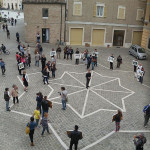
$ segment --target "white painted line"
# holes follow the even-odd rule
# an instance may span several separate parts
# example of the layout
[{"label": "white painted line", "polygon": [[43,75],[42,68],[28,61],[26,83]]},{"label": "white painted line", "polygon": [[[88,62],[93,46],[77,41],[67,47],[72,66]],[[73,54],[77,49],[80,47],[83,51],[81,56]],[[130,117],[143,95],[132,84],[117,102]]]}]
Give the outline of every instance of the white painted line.
[{"label": "white painted line", "polygon": [[80,81],[67,72],[68,76],[69,75],[75,80],[85,87],[85,85]]},{"label": "white painted line", "polygon": [[115,107],[119,109],[123,112],[126,110],[124,110],[118,106],[108,100],[94,91],[91,89],[92,92],[96,94],[96,95],[100,97],[104,100],[109,103]]},{"label": "white painted line", "polygon": [[75,86],[73,85],[62,84],[58,83],[54,83],[50,82],[53,84],[60,85],[69,86],[73,87],[82,88],[82,89],[86,87]]},{"label": "white painted line", "polygon": [[123,133],[150,133],[150,130],[134,130],[136,131],[132,130],[121,130],[118,132]]},{"label": "white painted line", "polygon": [[24,113],[12,110],[10,111],[14,113],[15,113],[26,116],[30,117],[33,116],[25,113]]},{"label": "white painted line", "polygon": [[113,131],[111,132],[100,139],[93,143],[81,149],[82,150],[86,150],[101,142],[109,137],[115,133],[115,131]]},{"label": "white painted line", "polygon": [[[19,99],[27,92],[23,92],[18,98]],[[15,105],[13,104],[9,107],[11,108]]]},{"label": "white painted line", "polygon": [[92,87],[90,87],[94,89],[92,90],[104,91],[108,92],[106,91],[111,92],[115,92],[118,93],[116,92],[121,93],[133,93],[131,92],[118,91],[107,90],[101,89],[96,89]]},{"label": "white painted line", "polygon": [[107,83],[112,82],[118,79],[119,78],[115,78],[115,79],[102,83],[98,85],[93,86],[92,88],[95,87],[100,86]]},{"label": "white painted line", "polygon": [[73,66],[75,67],[80,66],[85,64],[81,64],[75,65],[69,64],[57,63],[59,65],[67,65],[65,66],[69,65],[67,66]]},{"label": "white painted line", "polygon": [[148,88],[150,88],[150,86],[143,84],[142,85]]},{"label": "white painted line", "polygon": [[51,81],[49,82],[54,81],[60,79],[62,79],[66,72],[64,72],[61,76],[60,78],[49,80],[47,81]]},{"label": "white painted line", "polygon": [[91,73],[91,79],[90,80],[89,85],[90,87],[92,82],[93,76],[93,70]]},{"label": "white painted line", "polygon": [[[49,126],[55,136],[62,146],[67,150],[68,148],[68,147],[62,140],[55,130],[49,122],[48,124]],[[67,136],[67,135],[66,134],[66,136]]]},{"label": "white painted line", "polygon": [[18,75],[17,77],[19,80],[22,86],[24,87],[23,82]]},{"label": "white painted line", "polygon": [[105,68],[106,69],[111,69],[99,63],[96,63],[99,65]]},{"label": "white painted line", "polygon": [[69,104],[66,105],[70,107],[71,110],[72,108],[72,111],[76,114],[82,119],[83,118],[73,107]]},{"label": "white painted line", "polygon": [[87,72],[80,73],[74,72],[70,72],[70,71],[67,73],[79,74],[86,74]]},{"label": "white painted line", "polygon": [[35,73],[31,73],[27,75],[32,75],[40,73],[42,74],[42,72],[37,72]]},{"label": "white painted line", "polygon": [[51,101],[55,99],[61,98],[59,95],[58,97],[50,98],[48,99]]},{"label": "white painted line", "polygon": [[81,91],[86,91],[86,89],[84,89],[79,91],[78,91],[68,94],[68,96],[78,93],[83,92]]},{"label": "white painted line", "polygon": [[102,77],[110,78],[115,79],[116,79],[116,77],[104,76],[99,73],[98,73],[94,71],[93,70],[94,73]]},{"label": "white painted line", "polygon": [[[53,102],[51,103],[62,105],[62,103],[58,102],[51,101]],[[48,98],[48,100],[49,100],[49,99]]]},{"label": "white painted line", "polygon": [[88,88],[87,93],[85,99],[85,100],[82,112],[82,118],[84,115],[86,106],[88,98],[89,92],[90,90]]},{"label": "white painted line", "polygon": [[48,86],[51,90],[51,91],[48,96],[48,98],[51,96],[54,90],[49,84]]},{"label": "white painted line", "polygon": [[97,110],[93,112],[83,116],[83,118],[85,118],[93,115],[94,114],[99,112],[102,111],[115,112],[117,112],[117,110],[104,109],[101,109]]}]

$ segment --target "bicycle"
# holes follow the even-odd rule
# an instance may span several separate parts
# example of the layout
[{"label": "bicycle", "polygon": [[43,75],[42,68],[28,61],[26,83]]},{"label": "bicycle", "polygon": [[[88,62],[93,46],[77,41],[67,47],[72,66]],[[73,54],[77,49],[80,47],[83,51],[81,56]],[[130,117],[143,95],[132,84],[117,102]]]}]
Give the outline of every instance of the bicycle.
[{"label": "bicycle", "polygon": [[0,55],[3,53],[7,55],[11,54],[10,53],[8,50],[4,50],[6,51],[4,52],[1,47],[0,48]]}]

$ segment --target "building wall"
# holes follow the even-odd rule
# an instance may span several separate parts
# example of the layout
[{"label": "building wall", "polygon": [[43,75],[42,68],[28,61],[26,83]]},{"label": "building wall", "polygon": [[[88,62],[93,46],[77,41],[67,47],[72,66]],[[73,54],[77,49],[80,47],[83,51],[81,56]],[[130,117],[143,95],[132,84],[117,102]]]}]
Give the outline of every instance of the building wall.
[{"label": "building wall", "polygon": [[[24,4],[24,13],[25,31],[25,41],[28,42],[36,42],[36,35],[38,31],[40,34],[41,39],[42,37],[42,28],[49,28],[50,32],[50,38],[49,36],[50,42],[51,43],[56,43],[57,39],[60,39],[60,31],[61,13],[61,8],[60,4]],[[62,5],[62,34],[61,36],[63,42],[64,40],[64,33],[65,15],[65,7],[66,6]],[[47,19],[43,19],[42,16],[42,8],[48,8],[48,17]]]},{"label": "building wall", "polygon": [[[67,9],[68,7],[67,24],[67,41],[66,41],[69,46],[70,42],[70,32],[70,28],[77,27],[83,27],[84,29],[84,36],[83,38],[84,40],[82,44],[83,45],[88,42],[91,46],[92,30],[95,28],[101,29],[105,29],[104,41],[104,45],[102,46],[107,46],[108,44],[112,47],[113,38],[113,34],[114,30],[125,30],[124,48],[125,47],[129,47],[132,43],[132,37],[133,31],[142,31],[143,24],[142,21],[136,20],[137,14],[137,9],[143,9],[145,12],[146,3],[145,1],[135,0],[112,0],[110,4],[110,0],[88,0],[88,4],[86,0],[68,0]],[[104,4],[106,8],[106,12],[107,12],[105,17],[97,17],[93,15],[94,7],[97,3],[98,1],[100,4]],[[74,2],[82,2],[82,15],[80,16],[75,16],[73,15],[73,11],[74,7],[73,6]],[[125,8],[125,19],[117,19],[118,10],[118,6],[124,6]]]},{"label": "building wall", "polygon": [[3,0],[3,8],[8,8],[8,3],[10,8],[8,9],[12,9],[12,3],[13,5],[13,9],[16,10],[22,10],[22,0]]},{"label": "building wall", "polygon": [[148,46],[149,42],[148,44],[150,37],[150,0],[147,0],[147,5],[146,9],[145,20],[143,32],[141,46],[142,44],[142,47],[146,48],[144,49],[149,49],[150,51],[150,48]]}]

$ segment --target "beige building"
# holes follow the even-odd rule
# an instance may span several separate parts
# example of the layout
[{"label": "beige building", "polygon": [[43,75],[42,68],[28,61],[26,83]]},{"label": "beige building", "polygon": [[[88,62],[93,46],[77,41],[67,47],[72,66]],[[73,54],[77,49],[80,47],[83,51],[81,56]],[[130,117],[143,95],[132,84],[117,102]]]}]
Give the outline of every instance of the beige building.
[{"label": "beige building", "polygon": [[119,46],[128,47],[132,44],[136,44],[140,45],[141,43],[142,34],[143,28],[143,23],[146,5],[146,0],[91,0],[67,0],[67,10],[66,33],[66,41],[67,45],[84,45],[87,43],[91,45],[92,46]]},{"label": "beige building", "polygon": [[149,49],[150,51],[150,0],[147,0],[147,4],[145,16],[144,25],[143,30],[142,41],[141,46],[145,48],[145,49]]},{"label": "beige building", "polygon": [[3,8],[15,10],[22,10],[22,0],[3,0]]},{"label": "beige building", "polygon": [[64,41],[65,36],[64,31],[65,33],[65,7],[66,5],[65,0],[23,0],[24,9],[24,13],[25,31],[25,41],[31,43],[36,42],[36,36],[38,32],[40,35],[40,41],[43,43],[56,43],[57,40],[62,41]]}]

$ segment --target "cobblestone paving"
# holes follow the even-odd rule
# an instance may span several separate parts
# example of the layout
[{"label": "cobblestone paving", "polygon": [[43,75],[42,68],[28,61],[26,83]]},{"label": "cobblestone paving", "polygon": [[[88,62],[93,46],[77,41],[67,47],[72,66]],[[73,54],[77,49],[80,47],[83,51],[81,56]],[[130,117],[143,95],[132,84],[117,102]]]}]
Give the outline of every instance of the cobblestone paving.
[{"label": "cobblestone paving", "polygon": [[[22,83],[20,82],[21,78],[18,73],[15,57],[15,52],[17,52],[17,45],[15,37],[15,33],[18,31],[21,36],[21,41],[24,41],[23,20],[19,20],[16,27],[10,27],[11,39],[9,40],[6,39],[6,33],[0,30],[0,41],[10,50],[11,54],[6,57],[3,53],[0,57],[2,57],[6,63],[6,76],[4,77],[0,76],[0,84],[1,82],[0,90],[1,92],[0,97],[1,101],[0,110],[0,123],[1,121],[0,130],[0,149],[13,150],[40,149],[63,150],[69,146],[69,139],[66,135],[66,131],[72,129],[76,123],[80,128],[83,133],[83,139],[79,143],[79,149],[86,150],[86,149],[101,150],[101,149],[108,150],[130,150],[134,149],[133,141],[133,135],[137,134],[141,131],[144,131],[147,138],[147,142],[145,145],[145,150],[148,150],[150,146],[150,137],[149,133],[150,125],[146,130],[143,126],[143,115],[142,110],[144,106],[150,103],[149,97],[150,97],[149,89],[150,83],[150,59],[144,61],[139,61],[144,67],[146,71],[144,78],[144,85],[139,84],[134,77],[132,62],[134,58],[128,54],[128,50],[123,48],[118,49],[114,48],[98,48],[100,53],[98,61],[99,64],[92,73],[91,87],[87,90],[85,87],[85,81],[86,65],[81,61],[79,66],[74,65],[75,61],[73,60],[57,60],[56,80],[49,79],[49,85],[44,85],[42,81],[41,67],[34,67],[34,47],[31,48],[32,63],[31,68],[26,69],[29,76],[29,91],[24,94]],[[31,148],[29,144],[29,137],[25,133],[25,127],[36,106],[35,96],[38,91],[40,91],[45,95],[49,96],[49,99],[53,101],[53,109],[49,109],[49,114],[51,133],[53,134],[41,137],[41,128],[36,130],[34,137],[35,147]],[[12,110],[10,113],[5,111],[5,102],[3,99],[3,92],[6,86],[11,89],[12,84],[17,84],[19,88],[20,103],[12,106]],[[123,111],[124,120],[121,123],[121,133],[113,133],[115,127],[114,123],[111,123],[112,117],[116,111],[120,107]],[[120,53],[123,58],[123,63],[119,70],[114,67],[114,71],[109,71],[109,63],[107,62],[107,58],[112,52],[116,58]],[[65,86],[68,92],[69,102],[68,102],[66,111],[61,110],[61,100],[58,93],[61,86]],[[44,54],[45,53],[48,60],[49,58],[49,52],[53,46],[49,46],[43,43]],[[61,144],[57,138],[62,139],[62,144]],[[81,51],[86,48],[80,47]],[[12,105],[12,99],[9,104]],[[135,134],[131,132],[135,130]],[[116,66],[116,61],[113,65]]]}]

